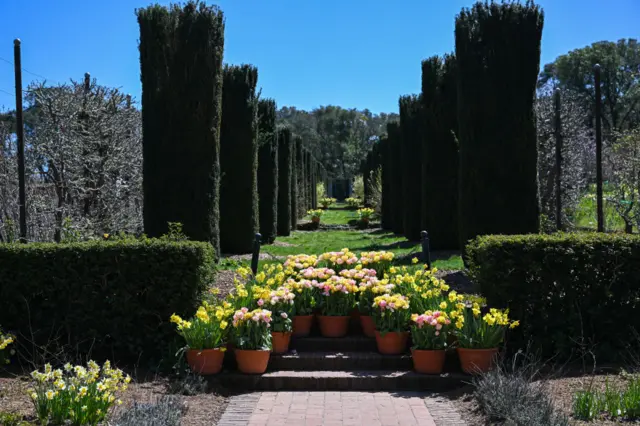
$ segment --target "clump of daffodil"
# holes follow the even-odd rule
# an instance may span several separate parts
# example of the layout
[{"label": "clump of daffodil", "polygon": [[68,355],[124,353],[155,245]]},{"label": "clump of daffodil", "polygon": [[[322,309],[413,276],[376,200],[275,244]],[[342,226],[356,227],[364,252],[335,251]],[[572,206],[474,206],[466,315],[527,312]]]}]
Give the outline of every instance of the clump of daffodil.
[{"label": "clump of daffodil", "polygon": [[9,364],[10,360],[10,357],[14,352],[12,348],[8,347],[13,344],[16,338],[11,334],[3,332],[1,327],[0,329],[0,365]]},{"label": "clump of daffodil", "polygon": [[367,222],[373,216],[374,212],[374,210],[370,208],[361,208],[356,211],[357,216],[360,221],[366,220]]},{"label": "clump of daffodil", "polygon": [[326,209],[335,203],[336,203],[337,200],[335,198],[327,197],[323,197],[318,200],[321,205],[324,209]]},{"label": "clump of daffodil", "polygon": [[350,208],[354,209],[359,207],[362,203],[361,199],[356,197],[348,197],[350,198],[346,198],[345,201]]},{"label": "clump of daffodil", "polygon": [[503,341],[507,329],[517,327],[520,321],[511,321],[508,316],[508,310],[499,310],[494,308],[490,308],[488,313],[483,315],[478,303],[473,303],[471,307],[465,308],[461,317],[463,324],[456,332],[459,346],[463,348],[476,349],[489,349],[498,348]]},{"label": "clump of daffodil", "polygon": [[118,395],[126,390],[131,379],[120,370],[112,367],[109,361],[105,362],[102,367],[92,361],[88,361],[87,366],[66,364],[62,369],[53,369],[50,364],[46,364],[43,373],[37,370],[32,372],[33,386],[28,392],[35,408],[36,414],[41,424],[54,424],[95,425],[104,421],[113,406],[122,403]]},{"label": "clump of daffodil", "polygon": [[315,222],[319,222],[324,212],[322,209],[313,209],[307,211],[307,215],[310,216],[311,220]]},{"label": "clump of daffodil", "polygon": [[188,349],[198,350],[219,348],[225,351],[227,341],[229,321],[234,311],[233,306],[227,301],[219,301],[212,303],[204,301],[195,314],[193,318],[188,321],[175,314],[170,317],[170,322],[175,323],[179,334],[184,338]]}]

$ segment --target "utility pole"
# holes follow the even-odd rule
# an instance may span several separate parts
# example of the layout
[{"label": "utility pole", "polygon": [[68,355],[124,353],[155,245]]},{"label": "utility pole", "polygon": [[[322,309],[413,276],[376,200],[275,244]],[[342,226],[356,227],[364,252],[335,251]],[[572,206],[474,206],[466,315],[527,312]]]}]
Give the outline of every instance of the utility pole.
[{"label": "utility pole", "polygon": [[14,46],[15,85],[16,103],[16,122],[17,150],[19,190],[19,216],[20,240],[23,244],[27,242],[26,202],[25,174],[24,133],[23,108],[22,89],[21,45],[20,39],[14,39]]}]

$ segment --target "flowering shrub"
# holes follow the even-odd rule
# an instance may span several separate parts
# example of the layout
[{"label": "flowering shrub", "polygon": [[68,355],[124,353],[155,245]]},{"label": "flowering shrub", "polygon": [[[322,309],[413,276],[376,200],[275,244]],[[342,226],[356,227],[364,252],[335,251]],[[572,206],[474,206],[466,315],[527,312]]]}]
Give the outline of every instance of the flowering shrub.
[{"label": "flowering shrub", "polygon": [[312,221],[318,221],[318,223],[320,219],[324,213],[324,211],[320,209],[315,209],[317,210],[309,210],[307,211],[307,215],[309,215],[311,217]]},{"label": "flowering shrub", "polygon": [[178,332],[185,340],[189,349],[199,349],[197,350],[220,348],[224,350],[227,336],[228,319],[233,312],[232,305],[226,301],[213,305],[206,301],[198,309],[194,317],[189,321],[183,320],[180,316],[173,314],[170,319],[171,322],[176,324]]},{"label": "flowering shrub", "polygon": [[319,202],[324,209],[326,209],[332,205],[337,201],[335,198],[325,197],[319,199]]},{"label": "flowering shrub", "polygon": [[385,294],[380,296],[375,297],[372,312],[372,316],[377,330],[383,333],[390,332],[400,332],[407,331],[410,317],[409,302],[407,298],[400,294]]},{"label": "flowering shrub", "polygon": [[318,281],[311,281],[307,279],[303,279],[298,281],[290,278],[286,285],[295,294],[294,303],[294,314],[302,316],[307,315],[311,315],[316,305],[315,297],[314,297],[316,288],[314,284]]},{"label": "flowering shrub", "polygon": [[362,203],[361,199],[354,197],[349,197],[351,198],[346,198],[345,201],[350,208],[358,208]]},{"label": "flowering shrub", "polygon": [[348,278],[337,276],[332,276],[324,282],[319,282],[315,284],[320,293],[319,296],[319,304],[322,315],[329,316],[348,316],[355,305],[356,296],[358,289],[355,280]]},{"label": "flowering shrub", "polygon": [[271,291],[266,299],[260,298],[256,303],[261,307],[266,304],[273,315],[271,329],[276,332],[288,332],[292,331],[292,322],[290,317],[293,316],[295,308],[294,303],[295,293],[285,286]]},{"label": "flowering shrub", "polygon": [[445,312],[435,311],[428,311],[422,314],[413,314],[411,317],[411,333],[414,349],[425,350],[441,350],[446,348],[447,344],[447,338],[448,326],[452,323]]},{"label": "flowering shrub", "polygon": [[360,221],[367,220],[367,221],[373,216],[374,212],[374,210],[370,208],[361,208],[356,211],[358,218]]},{"label": "flowering shrub", "polygon": [[35,371],[30,374],[34,381],[34,386],[29,392],[34,405],[37,417],[43,425],[49,424],[62,425],[68,422],[74,425],[96,425],[105,420],[110,409],[116,404],[122,404],[116,396],[119,392],[125,391],[130,380],[130,376],[125,376],[121,370],[112,368],[109,362],[105,362],[101,369],[94,361],[89,361],[86,368],[80,365],[74,366],[66,364],[63,369],[53,370],[50,364],[45,365],[44,372]]},{"label": "flowering shrub", "polygon": [[272,320],[272,312],[265,309],[256,309],[252,311],[243,306],[240,310],[236,311],[233,317],[234,336],[236,348],[244,350],[271,350],[271,343],[270,324]]},{"label": "flowering shrub", "polygon": [[13,349],[7,348],[14,342],[15,338],[13,335],[3,332],[1,327],[0,329],[0,366],[2,365],[9,364],[10,360],[10,356],[14,353]]},{"label": "flowering shrub", "polygon": [[463,324],[456,333],[458,340],[459,346],[463,348],[480,349],[484,349],[497,348],[503,341],[507,328],[514,328],[519,325],[519,321],[510,321],[508,317],[508,311],[502,311],[492,307],[488,313],[481,317],[481,312],[478,304],[474,303],[472,308],[466,308],[461,317]]}]

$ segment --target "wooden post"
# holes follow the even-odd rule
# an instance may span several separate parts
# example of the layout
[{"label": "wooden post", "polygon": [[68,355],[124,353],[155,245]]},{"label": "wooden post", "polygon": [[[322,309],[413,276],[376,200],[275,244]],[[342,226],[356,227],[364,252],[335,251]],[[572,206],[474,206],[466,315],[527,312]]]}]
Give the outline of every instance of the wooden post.
[{"label": "wooden post", "polygon": [[561,109],[561,92],[559,88],[557,88],[554,93],[555,123],[555,141],[556,139],[555,154],[556,182],[556,229],[559,231],[563,230],[562,219],[562,186],[561,188],[562,180],[562,147],[563,143],[562,136]]},{"label": "wooden post", "polygon": [[603,192],[602,161],[602,137],[601,114],[601,68],[599,64],[594,65],[595,93],[595,109],[596,155],[596,182],[597,220],[597,232],[604,232]]},{"label": "wooden post", "polygon": [[15,83],[16,103],[16,122],[17,150],[19,190],[19,216],[20,240],[23,244],[27,242],[26,202],[26,187],[24,143],[23,101],[22,96],[22,90],[21,43],[20,39],[14,39],[14,46]]}]

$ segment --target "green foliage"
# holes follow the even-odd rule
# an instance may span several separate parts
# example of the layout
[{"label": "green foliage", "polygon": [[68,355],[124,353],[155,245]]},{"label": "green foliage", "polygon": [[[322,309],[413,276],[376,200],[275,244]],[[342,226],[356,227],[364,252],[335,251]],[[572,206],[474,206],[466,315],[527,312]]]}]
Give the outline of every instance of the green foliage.
[{"label": "green foliage", "polygon": [[594,72],[594,64],[600,64],[602,70],[601,74],[603,117],[603,125],[606,130],[622,130],[632,123],[638,121],[640,114],[636,108],[640,99],[640,47],[635,39],[622,39],[617,42],[600,41],[560,56],[553,62],[545,65],[539,79],[539,85],[543,86],[548,83],[573,90],[582,95],[586,110],[591,112],[595,95]]},{"label": "green foliage", "polygon": [[507,344],[514,349],[524,347],[530,338],[546,355],[569,356],[574,351],[593,347],[600,362],[615,358],[629,343],[632,331],[640,329],[640,317],[636,313],[640,306],[640,237],[633,236],[585,233],[572,234],[497,236],[478,237],[467,246],[468,266],[473,279],[490,306],[509,308],[509,316],[520,321],[521,326],[507,334]]},{"label": "green foliage", "polygon": [[278,169],[278,142],[276,128],[276,105],[274,100],[270,99],[264,99],[259,101],[259,137],[258,170],[259,215],[260,231],[263,243],[270,244],[275,240],[277,231]]},{"label": "green foliage", "polygon": [[167,222],[182,222],[187,235],[193,240],[210,242],[219,254],[219,192],[220,178],[219,151],[222,86],[222,65],[224,38],[224,14],[216,7],[190,1],[183,6],[175,5],[167,7],[155,5],[136,10],[140,31],[140,53],[142,92],[143,161],[143,181],[144,201],[143,210],[145,233],[154,238],[166,233]]},{"label": "green foliage", "polygon": [[167,320],[174,313],[187,316],[194,313],[199,303],[201,295],[213,278],[214,251],[209,243],[145,239],[138,241],[98,241],[64,244],[40,243],[25,245],[0,245],[0,323],[20,336],[29,336],[21,341],[41,346],[58,337],[63,337],[65,343],[79,353],[91,353],[96,357],[110,356],[122,360],[152,359],[175,337],[175,330]]},{"label": "green foliage", "polygon": [[292,144],[292,136],[290,128],[281,128],[278,132],[278,171],[279,175],[278,190],[277,227],[277,234],[281,236],[286,236],[290,235],[291,229],[291,193],[292,171],[291,166]]},{"label": "green foliage", "polygon": [[392,225],[392,218],[391,220],[393,210],[392,199],[392,190],[393,192],[391,169],[392,166],[390,157],[391,151],[390,140],[385,136],[380,143],[380,148],[382,161],[381,174],[381,205],[380,209],[381,213],[381,227],[386,230],[391,229]]},{"label": "green foliage", "polygon": [[393,232],[397,234],[402,234],[404,229],[403,216],[403,185],[402,142],[400,128],[398,122],[391,122],[387,124],[387,135],[390,147],[390,176],[391,180],[390,195],[390,202],[392,209],[390,221]]},{"label": "green foliage", "polygon": [[234,66],[226,65],[224,71],[222,105],[223,113],[221,129],[220,158],[222,177],[220,192],[220,208],[221,250],[225,253],[248,253],[252,251],[255,234],[259,229],[258,194],[257,190],[258,148],[257,136],[258,128],[258,99],[255,91],[258,78],[258,69],[250,65]]},{"label": "green foliage", "polygon": [[296,206],[297,204],[296,213],[298,218],[303,216],[306,210],[305,205],[307,201],[305,185],[306,185],[305,178],[305,167],[303,154],[304,150],[303,146],[303,142],[301,138],[297,136],[296,141],[296,177],[297,187]]},{"label": "green foliage", "polygon": [[298,161],[298,151],[301,147],[302,142],[301,137],[297,136],[292,139],[291,154],[291,229],[297,229],[298,213],[298,207],[299,181],[298,181],[300,173]]},{"label": "green foliage", "polygon": [[457,89],[455,57],[451,54],[441,58],[436,56],[422,62],[422,97],[424,112],[424,130],[422,160],[422,228],[429,232],[431,249],[459,249],[458,226],[458,149],[455,134],[457,130]]},{"label": "green foliage", "polygon": [[524,5],[516,2],[494,3],[477,2],[471,9],[463,9],[457,17],[455,28],[456,56],[458,75],[458,129],[459,151],[459,229],[462,246],[476,235],[497,234],[516,234],[537,232],[539,228],[539,210],[537,176],[537,145],[535,115],[533,109],[537,76],[539,69],[541,37],[544,17],[542,10],[531,2]]},{"label": "green foliage", "polygon": [[421,99],[415,95],[410,96],[402,96],[399,101],[400,111],[401,157],[400,167],[402,175],[402,186],[395,188],[401,188],[402,194],[401,211],[402,209],[403,232],[406,238],[412,241],[420,240],[421,224],[421,214],[422,192],[421,183],[422,157],[422,146],[421,123],[423,115]]},{"label": "green foliage", "polygon": [[625,419],[631,421],[636,420],[640,418],[640,377],[634,377],[632,376],[624,388],[618,386],[610,385],[608,379],[605,383],[605,387],[604,391],[590,388],[578,391],[574,394],[572,411],[575,418],[580,420],[591,421],[595,419],[601,418],[604,413],[608,419]]}]

